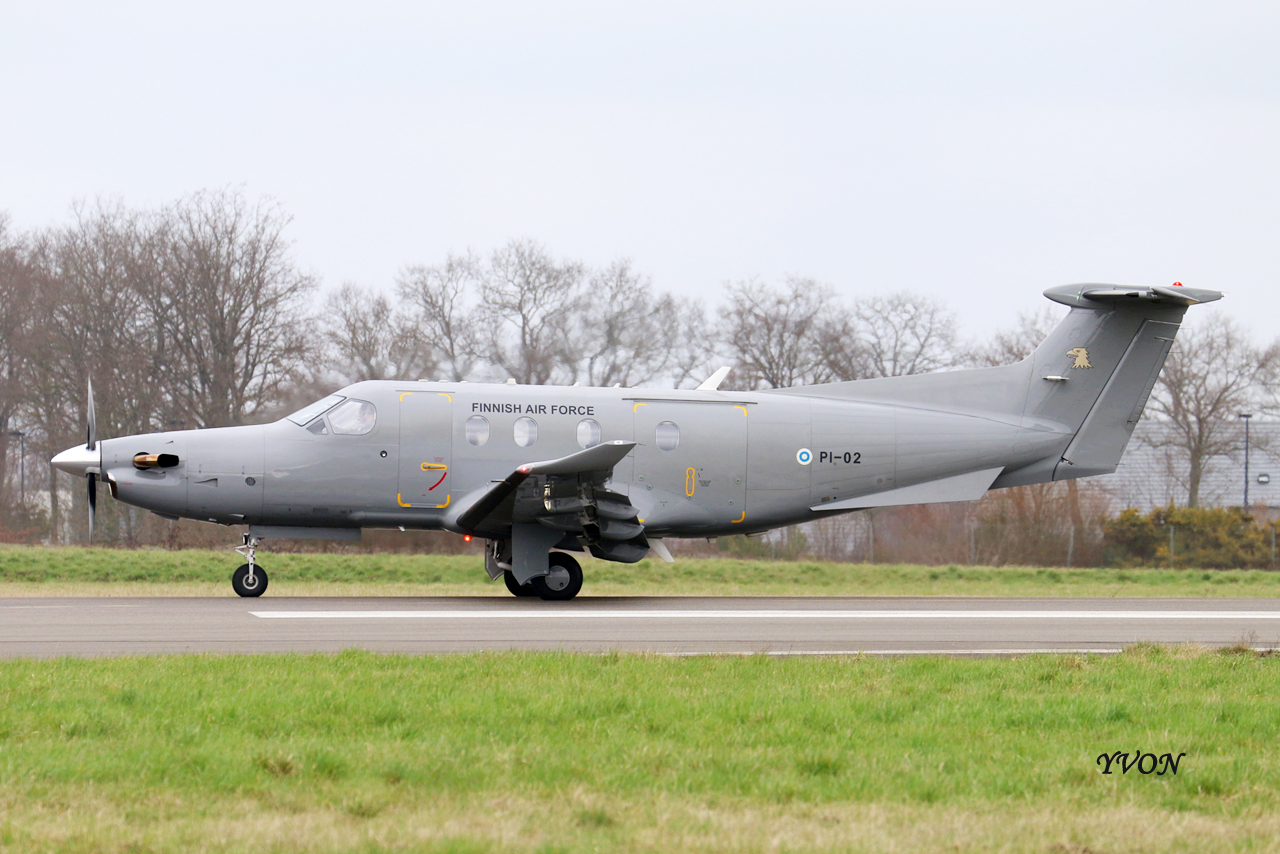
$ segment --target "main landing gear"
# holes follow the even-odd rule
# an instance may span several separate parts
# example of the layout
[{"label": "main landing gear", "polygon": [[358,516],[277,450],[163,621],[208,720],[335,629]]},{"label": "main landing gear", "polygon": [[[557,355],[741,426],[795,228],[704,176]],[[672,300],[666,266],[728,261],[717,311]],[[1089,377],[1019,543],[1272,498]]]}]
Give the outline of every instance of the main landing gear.
[{"label": "main landing gear", "polygon": [[583,582],[583,573],[577,560],[570,555],[562,552],[551,552],[549,556],[549,575],[534,578],[524,585],[518,584],[511,570],[504,570],[503,574],[504,582],[511,593],[518,597],[531,597],[535,596],[547,601],[565,601],[573,599],[581,590]]},{"label": "main landing gear", "polygon": [[260,538],[245,533],[242,545],[233,549],[246,558],[247,562],[234,571],[232,578],[232,585],[235,592],[242,597],[258,597],[264,593],[268,585],[268,577],[264,570],[257,566],[255,561],[256,547],[260,543]]}]

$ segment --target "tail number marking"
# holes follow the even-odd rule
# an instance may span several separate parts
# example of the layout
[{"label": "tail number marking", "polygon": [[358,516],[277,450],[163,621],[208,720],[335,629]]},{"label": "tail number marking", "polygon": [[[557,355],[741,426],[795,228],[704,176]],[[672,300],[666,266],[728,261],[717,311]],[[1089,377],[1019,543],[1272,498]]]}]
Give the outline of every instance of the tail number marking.
[{"label": "tail number marking", "polygon": [[860,452],[818,451],[818,463],[822,463],[861,464],[861,456]]}]

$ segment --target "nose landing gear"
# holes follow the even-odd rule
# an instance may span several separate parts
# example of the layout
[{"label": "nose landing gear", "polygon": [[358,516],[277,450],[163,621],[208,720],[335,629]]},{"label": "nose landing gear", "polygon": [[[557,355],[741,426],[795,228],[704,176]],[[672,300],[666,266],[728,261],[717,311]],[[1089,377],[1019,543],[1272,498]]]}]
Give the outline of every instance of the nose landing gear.
[{"label": "nose landing gear", "polygon": [[242,597],[258,597],[264,593],[268,585],[268,577],[264,570],[256,565],[256,547],[260,541],[259,537],[245,534],[242,546],[233,548],[247,560],[245,564],[236,569],[232,577],[232,585],[235,592]]}]

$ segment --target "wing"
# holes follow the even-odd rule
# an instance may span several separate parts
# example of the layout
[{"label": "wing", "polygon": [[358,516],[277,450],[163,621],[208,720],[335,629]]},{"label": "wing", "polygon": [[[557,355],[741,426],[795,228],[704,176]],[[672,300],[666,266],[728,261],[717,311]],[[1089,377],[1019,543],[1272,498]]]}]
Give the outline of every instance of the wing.
[{"label": "wing", "polygon": [[639,560],[649,550],[636,510],[625,496],[607,489],[605,485],[615,467],[635,446],[634,442],[612,441],[560,458],[521,465],[503,480],[494,482],[460,501],[450,520],[455,528],[472,535],[498,539],[510,538],[513,525],[536,523],[551,532],[560,532],[566,539],[586,546],[596,557],[627,562]]}]

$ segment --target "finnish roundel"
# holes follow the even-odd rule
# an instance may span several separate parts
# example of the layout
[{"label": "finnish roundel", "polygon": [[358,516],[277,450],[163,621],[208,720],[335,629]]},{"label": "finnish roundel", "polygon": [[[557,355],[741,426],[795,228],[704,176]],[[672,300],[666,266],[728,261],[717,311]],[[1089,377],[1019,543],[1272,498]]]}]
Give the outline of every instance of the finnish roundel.
[{"label": "finnish roundel", "polygon": [[810,465],[812,458],[812,454],[810,450],[806,448],[802,448],[797,452],[796,457],[797,462],[802,465]]}]

